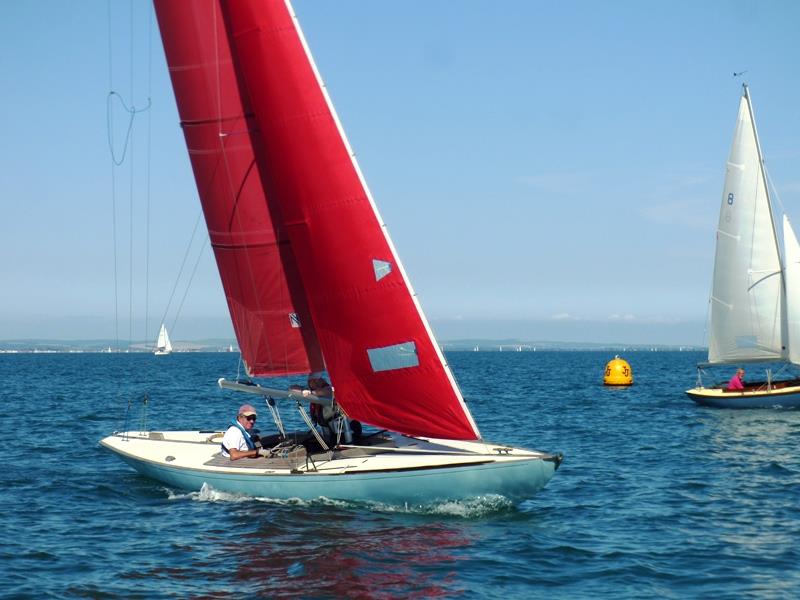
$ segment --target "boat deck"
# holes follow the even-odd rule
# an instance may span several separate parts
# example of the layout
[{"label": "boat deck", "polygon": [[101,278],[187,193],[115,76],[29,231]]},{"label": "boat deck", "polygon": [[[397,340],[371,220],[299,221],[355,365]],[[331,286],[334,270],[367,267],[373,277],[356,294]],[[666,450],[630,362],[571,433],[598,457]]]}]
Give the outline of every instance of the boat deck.
[{"label": "boat deck", "polygon": [[773,381],[769,384],[766,382],[758,382],[746,383],[743,390],[729,390],[726,383],[722,383],[717,385],[705,389],[719,391],[725,394],[740,394],[744,392],[763,392],[783,390],[787,388],[791,388],[800,387],[800,379],[795,379],[791,380],[783,380]]},{"label": "boat deck", "polygon": [[[329,453],[321,449],[313,436],[308,432],[292,432],[287,438],[294,441],[296,445],[293,449],[280,450],[270,457],[246,458],[233,461],[219,453],[203,464],[205,466],[230,467],[264,470],[291,470],[307,463],[329,460]],[[410,450],[437,450],[443,452],[452,451],[455,449],[417,439],[407,438],[409,443],[401,445],[397,437],[382,431],[357,439],[357,445],[340,447],[333,450],[333,458],[355,458],[371,456],[383,453],[387,449],[399,450],[406,447]],[[262,440],[269,447],[276,444],[279,440],[276,435]]]}]

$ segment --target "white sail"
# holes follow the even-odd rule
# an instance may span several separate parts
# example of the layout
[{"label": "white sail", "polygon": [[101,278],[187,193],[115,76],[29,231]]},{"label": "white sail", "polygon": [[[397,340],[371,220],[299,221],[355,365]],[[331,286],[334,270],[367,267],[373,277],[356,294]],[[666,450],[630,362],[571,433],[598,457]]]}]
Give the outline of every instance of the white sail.
[{"label": "white sail", "polygon": [[172,345],[167,332],[166,328],[164,324],[162,324],[161,327],[156,345],[155,355],[163,355],[168,354],[172,352]]},{"label": "white sail", "polygon": [[784,340],[785,325],[784,298],[779,250],[749,95],[745,86],[739,109],[737,124],[728,161],[718,228],[709,329],[709,363],[738,363],[750,361],[779,360],[787,358]]},{"label": "white sail", "polygon": [[792,302],[793,299],[800,299],[800,246],[788,218],[784,214],[783,221],[783,229],[785,272],[787,331],[787,343],[789,360],[793,363],[800,364],[800,300]]}]

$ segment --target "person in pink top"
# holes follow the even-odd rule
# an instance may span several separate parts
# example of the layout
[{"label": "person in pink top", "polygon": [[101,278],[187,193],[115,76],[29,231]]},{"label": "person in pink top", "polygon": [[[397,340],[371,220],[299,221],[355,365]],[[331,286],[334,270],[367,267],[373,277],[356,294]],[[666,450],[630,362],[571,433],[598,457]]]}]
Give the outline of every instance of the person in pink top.
[{"label": "person in pink top", "polygon": [[734,376],[729,381],[727,389],[730,391],[740,391],[744,390],[744,376],[745,372],[743,368],[738,368]]}]

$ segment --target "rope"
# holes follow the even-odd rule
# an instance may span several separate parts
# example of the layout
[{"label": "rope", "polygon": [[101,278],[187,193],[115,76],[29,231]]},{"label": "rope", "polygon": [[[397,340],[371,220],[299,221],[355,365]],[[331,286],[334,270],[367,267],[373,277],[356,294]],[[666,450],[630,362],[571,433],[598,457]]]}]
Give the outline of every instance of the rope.
[{"label": "rope", "polygon": [[270,411],[274,421],[279,431],[284,438],[286,438],[285,430],[278,410],[275,404],[275,400],[271,397],[267,397],[265,400],[267,406]]},{"label": "rope", "polygon": [[308,426],[310,430],[320,444],[323,449],[327,452],[331,451],[329,447],[324,440],[320,435],[315,426],[306,412],[304,408],[301,404],[299,400],[296,400],[297,406],[302,418]]},{"label": "rope", "polygon": [[[114,165],[120,166],[124,163],[130,143],[131,134],[135,116],[140,113],[149,111],[151,107],[151,99],[148,98],[146,107],[137,110],[135,107],[128,107],[121,95],[112,90],[108,93],[107,100],[107,137],[109,148]],[[114,145],[113,110],[112,100],[117,99],[122,108],[129,116],[121,156],[117,157]]]}]

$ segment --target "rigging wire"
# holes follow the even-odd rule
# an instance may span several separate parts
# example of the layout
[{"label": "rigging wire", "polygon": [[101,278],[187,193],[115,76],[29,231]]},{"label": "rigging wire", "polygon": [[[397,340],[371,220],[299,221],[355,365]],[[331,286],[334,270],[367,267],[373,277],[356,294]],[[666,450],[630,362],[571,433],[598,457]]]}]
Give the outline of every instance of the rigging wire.
[{"label": "rigging wire", "polygon": [[[113,261],[114,281],[114,299],[115,321],[115,346],[118,353],[119,351],[119,329],[118,302],[118,271],[117,267],[118,259],[117,255],[116,216],[116,178],[114,165],[115,161],[113,153],[114,140],[113,114],[108,109],[107,103],[107,130],[111,152],[111,186],[112,220]],[[108,32],[108,81],[109,89],[113,89],[113,62],[112,39],[112,27],[111,4],[110,0],[107,4]]]},{"label": "rigging wire", "polygon": [[786,210],[784,205],[781,199],[777,189],[767,169],[765,160],[762,160],[762,167],[768,186],[772,191],[780,209],[782,214],[786,214]]},{"label": "rigging wire", "polygon": [[[131,158],[129,162],[129,274],[129,315],[128,352],[132,343],[133,317],[133,280],[134,276],[133,269],[134,262],[133,258],[134,244],[134,176],[135,172],[134,165],[133,140],[132,127],[131,129],[131,137],[129,138],[131,149]],[[134,77],[134,7],[133,0],[130,0],[129,5],[130,18],[129,21],[129,42],[130,46],[129,57],[129,87],[131,99],[135,98]]]},{"label": "rigging wire", "polygon": [[[108,56],[108,93],[106,99],[106,113],[107,141],[110,159],[111,207],[114,284],[114,319],[116,352],[120,353],[120,265],[118,224],[118,193],[117,188],[120,183],[117,170],[127,162],[128,166],[129,226],[129,278],[128,345],[125,352],[130,352],[133,339],[134,305],[134,283],[135,215],[134,204],[136,188],[134,184],[137,164],[134,160],[134,127],[137,115],[148,111],[146,153],[145,186],[147,201],[146,269],[149,280],[149,223],[151,126],[150,109],[152,104],[150,96],[151,86],[151,45],[148,33],[147,80],[148,95],[145,107],[138,109],[131,101],[130,106],[115,88],[114,34],[114,15],[112,0],[107,1]],[[128,78],[130,98],[134,98],[136,93],[135,80],[135,3],[131,0],[128,4]],[[126,114],[122,138],[117,138],[115,113],[120,109]],[[141,427],[146,427],[147,393],[144,393]],[[131,398],[125,416],[124,431],[128,429],[130,413],[132,407]],[[152,29],[152,10],[149,14],[148,31]],[[117,397],[121,396],[121,389],[118,385]],[[147,287],[146,302],[150,294]],[[121,147],[116,145],[121,140]]]},{"label": "rigging wire", "polygon": [[[197,217],[188,243],[177,275],[175,279],[171,293],[161,319],[161,323],[165,323],[173,300],[184,269],[186,265],[192,247],[200,224],[202,219],[202,212],[199,212]],[[200,255],[197,260],[199,262],[200,257],[203,253],[207,240],[203,245],[200,251]],[[184,293],[184,299],[191,283],[191,278]],[[171,328],[173,331],[177,321],[177,314]],[[195,269],[197,268],[195,264]]]},{"label": "rigging wire", "polygon": [[191,274],[188,281],[182,298],[177,310],[173,323],[173,329],[175,329],[178,319],[192,283],[201,259],[207,246],[207,240],[205,240],[199,252]]},{"label": "rigging wire", "polygon": [[[145,226],[145,309],[144,330],[145,350],[148,350],[147,340],[152,339],[148,334],[149,316],[149,290],[150,268],[150,241],[151,175],[152,125],[152,112],[147,110],[146,142],[145,191],[146,203]],[[147,89],[148,103],[152,95],[152,47],[153,13],[154,7],[151,5],[148,15],[147,40]],[[145,371],[145,386],[149,384],[150,368]]]}]

